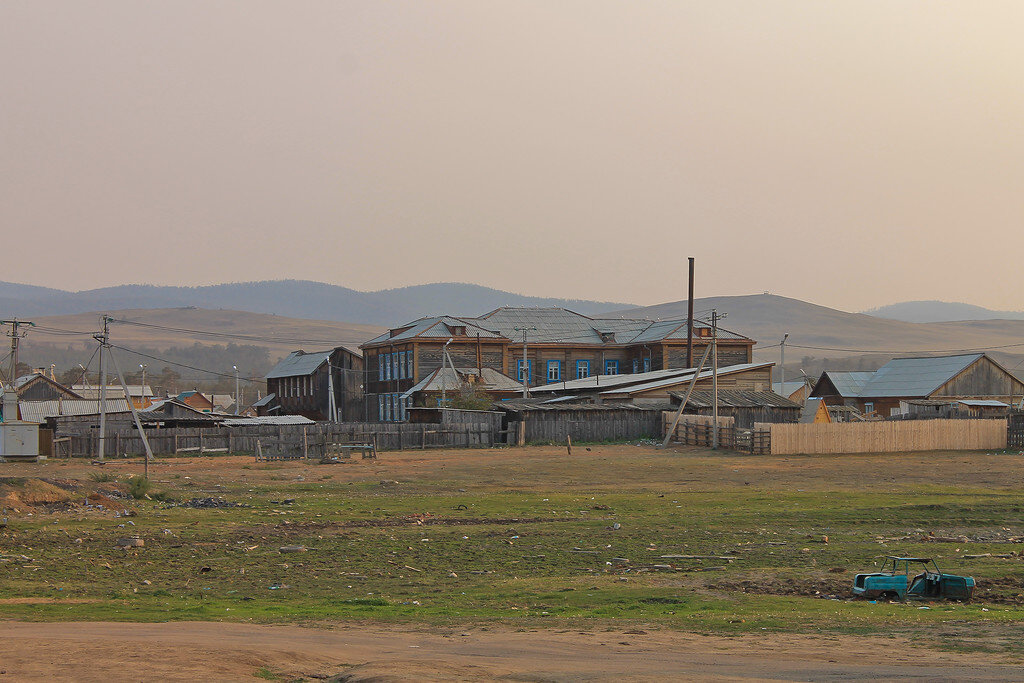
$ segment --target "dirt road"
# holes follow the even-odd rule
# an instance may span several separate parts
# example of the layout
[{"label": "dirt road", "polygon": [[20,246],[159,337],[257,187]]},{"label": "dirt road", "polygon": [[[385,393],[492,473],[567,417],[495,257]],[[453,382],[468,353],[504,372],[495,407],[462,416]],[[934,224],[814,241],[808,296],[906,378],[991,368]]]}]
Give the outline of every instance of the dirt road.
[{"label": "dirt road", "polygon": [[1024,664],[1001,656],[939,652],[913,646],[899,639],[785,635],[711,637],[668,631],[520,631],[474,628],[468,630],[414,629],[375,624],[315,628],[199,622],[144,624],[118,623],[43,623],[1,622],[0,627],[0,680],[150,681],[155,680],[252,680],[257,672],[277,674],[285,680],[298,677],[350,681],[523,680],[534,681],[655,680],[848,680],[852,679],[1007,680],[1024,678]]}]

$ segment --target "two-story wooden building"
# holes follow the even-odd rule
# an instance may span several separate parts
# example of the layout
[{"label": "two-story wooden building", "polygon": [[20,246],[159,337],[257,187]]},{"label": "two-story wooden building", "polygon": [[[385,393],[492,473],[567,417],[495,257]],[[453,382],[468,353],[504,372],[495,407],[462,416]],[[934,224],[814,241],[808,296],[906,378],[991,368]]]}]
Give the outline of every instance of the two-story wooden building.
[{"label": "two-story wooden building", "polygon": [[326,351],[314,352],[295,351],[279,362],[266,376],[268,387],[268,396],[263,400],[267,405],[260,414],[291,415],[301,415],[313,420],[328,421],[365,421],[363,399],[363,360],[358,352],[343,346]]},{"label": "two-story wooden building", "polygon": [[[402,420],[413,399],[406,392],[445,363],[461,372],[488,367],[530,387],[597,375],[614,375],[686,367],[687,326],[685,320],[659,321],[619,318],[593,318],[560,308],[503,307],[478,317],[435,316],[419,319],[393,329],[361,345],[366,371],[367,420]],[[753,340],[719,327],[718,332],[719,364],[732,365],[751,362]],[[713,334],[708,324],[694,321],[694,364],[701,357]],[[524,338],[526,345],[525,364],[523,354]]]}]

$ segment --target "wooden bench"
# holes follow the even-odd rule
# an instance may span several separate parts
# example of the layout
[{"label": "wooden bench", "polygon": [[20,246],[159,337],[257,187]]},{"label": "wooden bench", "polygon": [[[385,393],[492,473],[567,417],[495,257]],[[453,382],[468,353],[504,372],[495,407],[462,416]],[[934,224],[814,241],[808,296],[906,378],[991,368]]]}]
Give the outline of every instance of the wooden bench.
[{"label": "wooden bench", "polygon": [[374,459],[378,457],[374,443],[330,443],[325,445],[324,461],[339,458],[350,459],[354,450],[360,452],[362,459]]},{"label": "wooden bench", "polygon": [[299,452],[264,452],[261,441],[257,439],[255,457],[256,461],[281,461],[306,459],[306,454]]}]

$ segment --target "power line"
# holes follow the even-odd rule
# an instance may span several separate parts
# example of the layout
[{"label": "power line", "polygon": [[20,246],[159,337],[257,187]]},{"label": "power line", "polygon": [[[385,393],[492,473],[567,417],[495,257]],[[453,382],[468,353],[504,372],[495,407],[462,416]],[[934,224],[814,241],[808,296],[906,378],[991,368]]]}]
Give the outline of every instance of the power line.
[{"label": "power line", "polygon": [[[117,349],[153,360],[188,369],[216,376],[234,379],[235,375],[232,373],[226,373],[202,368],[174,361],[149,354],[111,343],[107,346]],[[252,379],[246,378],[245,381],[251,383],[257,383],[255,382],[265,383],[265,380],[259,379]]]}]

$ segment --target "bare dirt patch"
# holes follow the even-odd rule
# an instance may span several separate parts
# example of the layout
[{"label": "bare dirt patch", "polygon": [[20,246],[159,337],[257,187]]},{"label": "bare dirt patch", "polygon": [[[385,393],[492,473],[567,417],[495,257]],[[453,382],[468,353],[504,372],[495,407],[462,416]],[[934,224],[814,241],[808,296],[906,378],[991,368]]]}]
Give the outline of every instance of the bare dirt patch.
[{"label": "bare dirt patch", "polygon": [[[625,680],[656,681],[684,678],[711,680],[804,680],[924,678],[954,680],[1006,680],[1019,676],[1019,661],[991,653],[948,653],[918,647],[904,638],[886,638],[779,634],[733,637],[704,636],[661,630],[545,630],[513,631],[508,629],[422,630],[371,624],[315,628],[186,622],[157,624],[4,622],[0,648],[0,669],[14,680],[49,680],[63,676],[85,681],[132,680],[252,680],[257,673],[293,680],[299,678],[344,681],[516,680],[541,681]],[[45,648],[28,646],[45,641]]]}]

